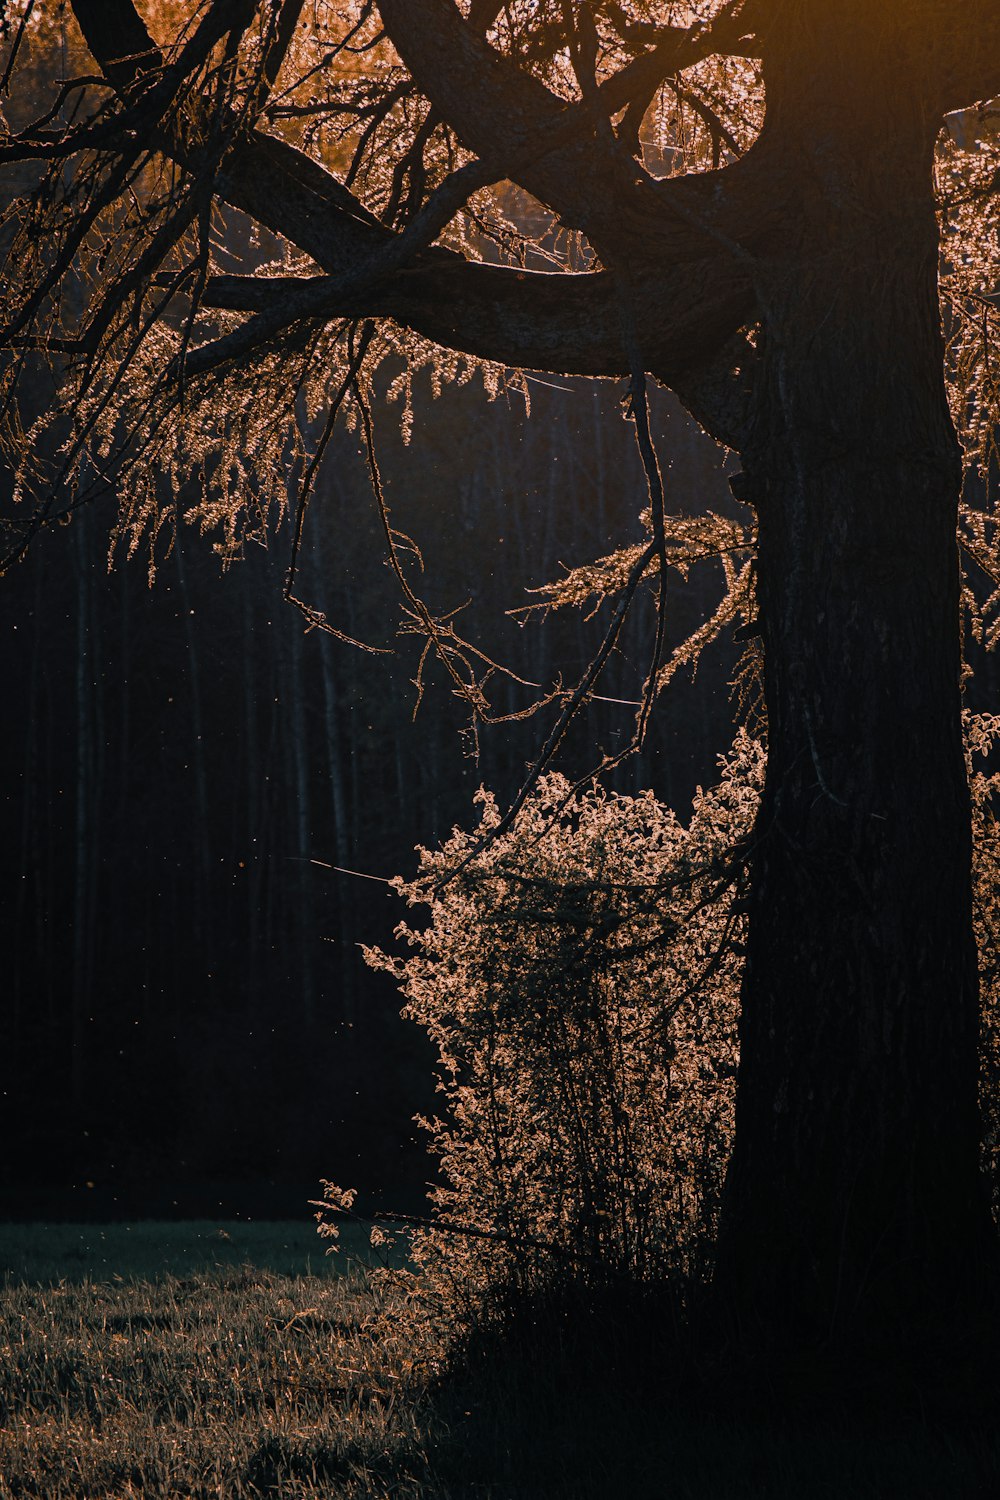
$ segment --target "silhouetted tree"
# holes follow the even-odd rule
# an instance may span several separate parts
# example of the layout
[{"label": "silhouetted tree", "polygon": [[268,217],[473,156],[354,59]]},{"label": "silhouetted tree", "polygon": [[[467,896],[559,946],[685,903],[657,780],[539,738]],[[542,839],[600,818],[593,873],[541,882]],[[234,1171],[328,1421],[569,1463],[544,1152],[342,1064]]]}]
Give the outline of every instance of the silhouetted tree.
[{"label": "silhouetted tree", "polygon": [[[11,353],[7,388],[40,355],[59,363],[60,397],[26,447],[41,503],[11,540],[16,556],[40,526],[113,479],[123,497],[116,539],[131,548],[176,524],[161,475],[203,475],[204,494],[187,512],[234,553],[299,474],[298,520],[332,415],[342,409],[364,437],[408,627],[422,636],[479,718],[495,669],[462,640],[451,615],[418,593],[411,541],[395,528],[379,482],[371,413],[380,364],[408,423],[410,372],[428,365],[436,382],[465,378],[474,362],[497,387],[506,368],[625,378],[650,493],[646,540],[552,586],[549,603],[615,596],[606,642],[560,706],[535,768],[542,768],[596,681],[642,579],[652,579],[660,604],[637,731],[641,739],[654,693],[703,640],[737,618],[762,649],[769,771],[748,859],[752,873],[734,1154],[722,1217],[718,1288],[746,1323],[815,1334],[942,1315],[992,1258],[992,1230],[977,1172],[976,960],[971,921],[969,803],[960,727],[959,545],[992,578],[1000,575],[991,514],[960,508],[962,452],[986,465],[992,452],[997,153],[972,105],[1000,89],[1000,14],[992,0],[885,0],[710,0],[684,8],[623,3],[384,0],[327,8],[294,0],[226,0],[139,13],[128,0],[72,0],[75,18],[105,82],[74,81],[3,145],[6,159],[39,162],[38,187],[9,214],[4,341]],[[752,526],[670,512],[648,433],[645,372],[675,390],[704,428],[743,459],[733,492],[753,510]],[[725,559],[729,589],[710,625],[670,655],[664,637],[666,572],[707,554]],[[236,210],[281,263],[248,275],[214,230]],[[944,346],[938,280],[944,228],[949,347]],[[288,588],[315,625],[332,628],[291,576]]]}]

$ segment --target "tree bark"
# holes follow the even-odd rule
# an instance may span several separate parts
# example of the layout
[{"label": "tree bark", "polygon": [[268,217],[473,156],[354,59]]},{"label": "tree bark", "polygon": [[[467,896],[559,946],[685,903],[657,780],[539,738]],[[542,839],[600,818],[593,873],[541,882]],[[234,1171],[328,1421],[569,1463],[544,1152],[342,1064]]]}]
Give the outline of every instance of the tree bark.
[{"label": "tree bark", "polygon": [[934,129],[901,87],[891,92],[854,60],[854,86],[834,66],[837,42],[817,23],[813,58],[802,47],[775,76],[773,107],[798,155],[793,165],[803,187],[800,229],[761,276],[763,330],[753,440],[744,453],[745,493],[759,515],[758,606],[764,643],[768,744],[766,788],[752,849],[750,932],[743,992],[735,1143],[720,1234],[717,1291],[747,1330],[821,1340],[898,1337],[913,1320],[948,1320],[977,1296],[992,1252],[991,1229],[978,1169],[976,954],[971,924],[970,810],[961,734],[959,576],[955,534],[961,466],[944,392],[931,169]]}]

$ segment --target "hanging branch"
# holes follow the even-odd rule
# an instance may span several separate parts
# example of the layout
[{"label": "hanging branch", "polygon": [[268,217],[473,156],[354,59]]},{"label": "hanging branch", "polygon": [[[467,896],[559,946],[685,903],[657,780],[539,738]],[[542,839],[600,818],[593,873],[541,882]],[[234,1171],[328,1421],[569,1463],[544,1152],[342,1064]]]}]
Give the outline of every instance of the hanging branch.
[{"label": "hanging branch", "polygon": [[[493,723],[528,717],[554,698],[554,692],[533,705],[528,710],[505,715],[492,715],[483,690],[484,683],[495,671],[523,685],[533,686],[459,637],[447,617],[435,617],[409,583],[400,554],[400,541],[413,544],[393,528],[384,492],[375,446],[374,429],[370,408],[356,376],[352,384],[353,393],[360,416],[370,478],[385,541],[387,557],[404,599],[414,628],[424,634],[453,681],[457,695],[470,705],[474,733],[479,722]],[[478,680],[470,658],[478,659],[486,665],[487,673],[482,682]],[[422,694],[422,669],[427,651],[422,654],[417,681],[418,694]],[[463,678],[460,667],[468,673],[468,678]]]},{"label": "hanging branch", "polygon": [[[686,641],[663,667],[666,638],[668,558],[664,485],[650,429],[646,376],[636,324],[634,297],[627,263],[615,270],[624,345],[630,369],[628,417],[632,421],[647,492],[652,538],[632,563],[614,613],[599,648],[574,690],[569,694],[557,720],[507,810],[494,828],[479,838],[458,865],[435,883],[435,891],[445,886],[510,827],[560,747],[577,712],[588,698],[616,643],[639,586],[654,560],[657,565],[658,584],[654,643],[633,732],[627,744],[612,756],[605,755],[595,769],[574,783],[552,816],[552,821],[580,790],[642,749],[648,731],[653,705],[664,683],[690,654]],[[598,39],[592,13],[587,5],[580,8],[575,24],[571,0],[563,0],[571,63],[598,140],[602,142],[614,169],[614,181],[623,167],[634,173],[635,164],[615,134],[596,79]],[[728,596],[699,637],[707,641],[738,611],[742,597]],[[739,583],[748,575],[745,568]]]},{"label": "hanging branch", "polygon": [[367,322],[363,325],[358,345],[354,345],[355,327],[351,328],[348,337],[349,361],[347,371],[331,402],[321,435],[300,481],[296,502],[291,553],[283,591],[283,598],[300,612],[311,629],[318,629],[345,643],[373,654],[388,654],[386,650],[355,639],[331,624],[324,613],[294,593],[307,509],[314,490],[315,478],[333,434],[344,399],[356,381],[374,333],[374,324]]}]

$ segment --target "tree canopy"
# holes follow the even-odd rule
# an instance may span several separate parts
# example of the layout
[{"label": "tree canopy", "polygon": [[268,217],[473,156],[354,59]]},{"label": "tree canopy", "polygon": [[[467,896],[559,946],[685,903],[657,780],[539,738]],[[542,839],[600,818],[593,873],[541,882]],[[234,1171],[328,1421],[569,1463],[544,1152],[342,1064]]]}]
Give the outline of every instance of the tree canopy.
[{"label": "tree canopy", "polygon": [[[812,9],[748,0],[679,5],[473,3],[465,15],[448,0],[401,5],[285,3],[77,4],[70,11],[24,0],[7,16],[9,117],[0,157],[9,180],[4,223],[4,437],[26,502],[5,519],[8,559],[19,556],[35,531],[110,484],[121,497],[116,537],[130,552],[175,524],[184,481],[202,480],[200,501],[184,487],[181,510],[230,554],[288,503],[290,469],[314,460],[324,420],[343,405],[350,421],[381,364],[408,423],[410,381],[428,367],[436,386],[480,372],[494,391],[520,369],[630,378],[643,371],[675,389],[708,432],[738,451],[747,440],[768,286],[799,238],[804,190],[792,106],[766,108],[768,75],[814,67],[802,47]],[[995,333],[997,140],[988,106],[994,18],[985,2],[956,24],[950,6],[835,7],[826,70],[878,77],[880,118],[853,127],[887,134],[906,100],[938,125],[935,169],[953,411],[970,465],[989,470],[998,397],[990,352]],[[697,496],[661,496],[655,483],[648,545],[553,590],[554,603],[622,590],[632,573],[709,552],[744,560],[753,529],[697,522]],[[972,499],[963,509],[963,550],[990,579],[998,571],[991,514]],[[16,392],[41,357],[54,367],[57,395],[30,426]],[[724,621],[753,614],[748,571],[734,567]],[[45,76],[58,45],[62,75]],[[245,400],[248,370],[260,399]]]}]

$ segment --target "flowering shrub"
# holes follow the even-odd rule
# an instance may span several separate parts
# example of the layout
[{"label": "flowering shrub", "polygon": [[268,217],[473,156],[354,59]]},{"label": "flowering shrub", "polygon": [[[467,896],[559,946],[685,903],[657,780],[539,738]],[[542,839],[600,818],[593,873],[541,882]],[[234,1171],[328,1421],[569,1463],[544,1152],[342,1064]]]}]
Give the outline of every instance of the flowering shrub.
[{"label": "flowering shrub", "polygon": [[[367,960],[397,978],[406,1000],[403,1014],[425,1029],[437,1047],[441,1115],[423,1122],[440,1162],[443,1184],[431,1194],[438,1228],[417,1236],[417,1256],[453,1282],[456,1295],[477,1297],[491,1288],[529,1287],[557,1276],[649,1280],[699,1263],[711,1238],[732,1128],[735,1031],[743,916],[734,897],[740,876],[732,854],[753,823],[762,769],[761,747],[742,733],[723,764],[720,785],[698,797],[688,827],[650,794],[624,798],[596,788],[576,796],[560,776],[543,777],[511,830],[473,852],[500,819],[493,796],[479,793],[480,823],[473,833],[456,831],[440,851],[421,850],[418,878],[396,885],[411,907],[427,908],[428,925],[397,929],[414,952],[403,959],[369,949]],[[439,882],[471,854],[460,873],[439,889]]]},{"label": "flowering shrub", "polygon": [[[441,1113],[423,1123],[439,1161],[442,1181],[431,1193],[433,1225],[415,1234],[413,1252],[453,1323],[569,1278],[576,1285],[611,1279],[651,1283],[676,1271],[702,1276],[709,1260],[732,1133],[738,1044],[736,1028],[744,926],[741,849],[751,833],[763,781],[765,750],[743,730],[722,762],[719,785],[698,794],[687,826],[649,793],[629,798],[594,788],[579,795],[557,774],[542,778],[509,831],[482,843],[500,821],[493,796],[479,792],[480,821],[475,832],[456,831],[440,851],[421,850],[418,876],[394,885],[411,907],[426,910],[427,924],[396,929],[412,952],[404,958],[366,949],[367,962],[394,975],[406,1000],[402,1014],[422,1026],[437,1047]],[[975,918],[983,991],[984,1163],[996,1183],[1000,1164],[1000,828],[992,807],[1000,776],[973,769],[1000,735],[1000,717],[968,717],[966,727],[975,834]]]}]

